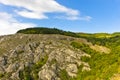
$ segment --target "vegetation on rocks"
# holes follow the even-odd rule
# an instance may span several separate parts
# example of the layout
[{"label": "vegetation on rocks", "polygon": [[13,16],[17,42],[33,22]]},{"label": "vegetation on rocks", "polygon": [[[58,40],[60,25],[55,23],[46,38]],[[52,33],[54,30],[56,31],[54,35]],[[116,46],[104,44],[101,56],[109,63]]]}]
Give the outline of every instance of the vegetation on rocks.
[{"label": "vegetation on rocks", "polygon": [[[114,80],[119,79],[120,71],[120,33],[118,32],[112,34],[104,33],[97,33],[93,34],[83,33],[75,33],[67,31],[60,30],[55,28],[29,28],[27,29],[21,30],[16,33],[18,34],[4,36],[0,37],[0,80]],[[103,49],[98,49],[98,48],[102,48]]]}]

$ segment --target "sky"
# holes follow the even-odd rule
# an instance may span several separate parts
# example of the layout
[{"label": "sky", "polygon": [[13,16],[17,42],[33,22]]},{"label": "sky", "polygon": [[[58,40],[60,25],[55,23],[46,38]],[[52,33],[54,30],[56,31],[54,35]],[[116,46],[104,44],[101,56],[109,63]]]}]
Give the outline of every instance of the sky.
[{"label": "sky", "polygon": [[76,32],[95,33],[105,32],[106,33],[120,32],[120,0],[0,0],[0,35],[15,34],[18,30],[33,27],[45,27],[56,28],[68,31]]}]

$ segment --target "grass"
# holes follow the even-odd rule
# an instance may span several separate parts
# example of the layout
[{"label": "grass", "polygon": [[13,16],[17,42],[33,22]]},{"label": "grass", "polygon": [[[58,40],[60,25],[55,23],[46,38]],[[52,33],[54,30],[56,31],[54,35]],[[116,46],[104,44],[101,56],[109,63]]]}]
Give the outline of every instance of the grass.
[{"label": "grass", "polygon": [[113,75],[113,74],[118,72],[119,63],[118,59],[119,61],[120,57],[113,51],[109,54],[99,54],[101,53],[94,51],[96,50],[91,49],[90,47],[80,43],[76,42],[72,42],[71,45],[75,48],[80,49],[87,53],[91,55],[91,58],[90,59],[85,57],[81,57],[83,58],[81,60],[89,63],[91,70],[89,71],[84,71],[82,72],[80,67],[80,69],[77,75],[78,75],[76,78],[76,80],[94,80],[98,79],[102,80],[100,79],[109,80]]}]

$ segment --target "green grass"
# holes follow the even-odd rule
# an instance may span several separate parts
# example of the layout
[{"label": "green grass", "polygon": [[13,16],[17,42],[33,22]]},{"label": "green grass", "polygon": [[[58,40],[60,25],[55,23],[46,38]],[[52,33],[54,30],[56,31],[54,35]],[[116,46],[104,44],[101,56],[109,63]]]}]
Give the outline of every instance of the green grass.
[{"label": "green grass", "polygon": [[61,70],[60,69],[59,75],[60,79],[63,80],[72,80],[72,79],[68,74],[65,69]]},{"label": "green grass", "polygon": [[[119,62],[118,60],[120,59],[120,54],[117,49],[115,47],[110,54],[100,54],[100,53],[93,50],[88,46],[77,42],[72,42],[71,45],[75,48],[81,49],[82,50],[87,53],[91,55],[91,58],[90,59],[85,57],[82,58],[82,60],[89,63],[91,70],[92,71],[83,71],[82,73],[81,68],[79,69],[78,76],[77,75],[76,80],[94,80],[98,79],[102,80],[101,79],[105,80],[109,80],[111,76],[112,78],[113,74],[117,73],[118,71],[117,72],[120,63]],[[119,53],[119,54],[114,53],[116,52]],[[117,50],[117,51],[113,51],[113,50]]]}]

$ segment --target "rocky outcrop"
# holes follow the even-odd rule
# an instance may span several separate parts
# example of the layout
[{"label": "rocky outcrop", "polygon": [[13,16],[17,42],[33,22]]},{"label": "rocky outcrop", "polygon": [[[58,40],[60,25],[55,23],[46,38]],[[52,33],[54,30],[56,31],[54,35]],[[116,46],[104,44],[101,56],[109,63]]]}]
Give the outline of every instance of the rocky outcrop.
[{"label": "rocky outcrop", "polygon": [[1,49],[0,57],[0,79],[3,80],[26,80],[24,79],[29,78],[28,80],[32,79],[33,80],[61,80],[59,74],[61,70],[65,70],[66,71],[68,76],[72,77],[76,77],[78,72],[78,67],[82,65],[83,65],[83,70],[90,70],[90,67],[88,63],[81,61],[81,57],[86,56],[86,57],[90,57],[91,56],[87,54],[80,50],[73,48],[70,44],[71,42],[75,40],[75,38],[71,37],[64,36],[60,35],[42,35],[34,34],[36,35],[28,34],[18,34],[14,35],[6,36],[0,38],[0,51]]}]

